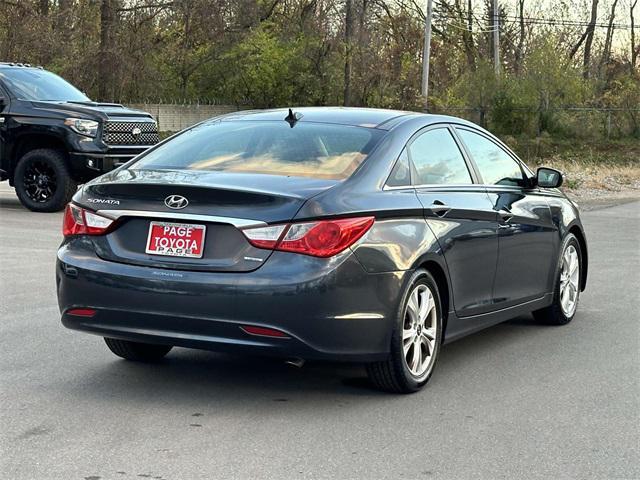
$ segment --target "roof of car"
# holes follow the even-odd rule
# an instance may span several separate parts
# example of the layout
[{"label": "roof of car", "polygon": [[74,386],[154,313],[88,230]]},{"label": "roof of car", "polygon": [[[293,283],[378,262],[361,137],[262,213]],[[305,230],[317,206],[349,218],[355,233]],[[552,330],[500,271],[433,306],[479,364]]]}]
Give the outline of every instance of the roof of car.
[{"label": "roof of car", "polygon": [[[410,118],[423,117],[429,123],[449,122],[454,121],[460,123],[470,123],[464,120],[452,117],[407,111],[370,108],[355,107],[292,107],[293,112],[298,115],[299,122],[307,122],[324,123],[357,126],[389,130],[398,124]],[[264,110],[249,110],[234,112],[223,117],[224,120],[256,120],[260,121],[283,120],[289,115],[289,109],[284,108]]]}]

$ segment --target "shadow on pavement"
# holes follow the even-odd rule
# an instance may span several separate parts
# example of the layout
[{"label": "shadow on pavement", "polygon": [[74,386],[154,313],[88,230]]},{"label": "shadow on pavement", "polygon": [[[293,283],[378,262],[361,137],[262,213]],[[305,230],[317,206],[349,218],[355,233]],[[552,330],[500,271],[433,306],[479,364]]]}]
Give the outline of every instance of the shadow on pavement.
[{"label": "shadow on pavement", "polygon": [[[289,366],[280,359],[229,355],[188,349],[175,349],[162,362],[155,364],[138,364],[106,356],[101,351],[99,357],[105,361],[85,366],[79,365],[73,378],[60,386],[69,394],[94,399],[104,398],[111,402],[121,399],[123,403],[142,402],[181,404],[205,404],[244,409],[249,405],[265,402],[296,404],[296,409],[312,408],[300,400],[323,399],[329,402],[354,397],[396,398],[371,388],[362,365],[319,362],[307,362],[303,368]],[[553,335],[553,329],[535,324],[530,316],[518,318],[467,337],[444,347],[439,363],[426,391],[456,388],[457,369],[476,364],[513,346],[513,342],[526,339],[528,335]],[[107,349],[100,339],[96,339],[95,349]]]}]

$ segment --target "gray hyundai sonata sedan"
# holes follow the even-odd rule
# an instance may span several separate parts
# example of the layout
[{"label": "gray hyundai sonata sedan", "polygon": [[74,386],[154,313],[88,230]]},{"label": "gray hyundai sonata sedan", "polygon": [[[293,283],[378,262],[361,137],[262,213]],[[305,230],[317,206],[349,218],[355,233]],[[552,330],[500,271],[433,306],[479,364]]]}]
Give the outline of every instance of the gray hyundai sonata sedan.
[{"label": "gray hyundai sonata sedan", "polygon": [[540,167],[535,174],[496,137],[472,123],[457,118],[398,111],[352,108],[302,108],[294,110],[247,111],[214,118],[181,132],[115,170],[82,186],[66,209],[63,228],[64,240],[57,254],[57,293],[64,326],[102,336],[113,353],[128,360],[151,361],[164,357],[173,346],[280,356],[289,359],[325,359],[365,363],[373,385],[392,392],[415,392],[425,385],[432,375],[442,344],[530,311],[538,321],[559,326],[572,321],[586,283],[588,259],[585,235],[576,206],[559,189],[563,176],[556,170]]}]

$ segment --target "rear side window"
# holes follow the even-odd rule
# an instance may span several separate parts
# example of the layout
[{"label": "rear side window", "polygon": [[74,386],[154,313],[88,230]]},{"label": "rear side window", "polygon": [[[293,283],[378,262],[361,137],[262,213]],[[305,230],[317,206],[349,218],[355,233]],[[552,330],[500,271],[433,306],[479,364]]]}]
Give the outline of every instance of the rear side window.
[{"label": "rear side window", "polygon": [[424,133],[411,143],[409,147],[409,153],[416,170],[417,177],[413,183],[418,185],[435,184],[472,184],[472,179],[463,156],[448,128],[438,128]]},{"label": "rear side window", "polygon": [[374,129],[341,125],[299,122],[292,127],[285,121],[247,121],[242,120],[208,122],[190,129],[145,155],[129,168],[134,169],[177,169],[281,175],[340,180],[348,178],[361,164],[382,136],[382,131]]},{"label": "rear side window", "polygon": [[485,184],[518,186],[523,184],[523,177],[522,172],[517,162],[506,152],[499,146],[487,138],[471,131],[463,129],[458,129],[457,131],[465,144],[477,166]]},{"label": "rear side window", "polygon": [[411,184],[411,179],[409,161],[408,154],[405,148],[397,161],[387,181],[387,186],[391,187],[410,186]]}]

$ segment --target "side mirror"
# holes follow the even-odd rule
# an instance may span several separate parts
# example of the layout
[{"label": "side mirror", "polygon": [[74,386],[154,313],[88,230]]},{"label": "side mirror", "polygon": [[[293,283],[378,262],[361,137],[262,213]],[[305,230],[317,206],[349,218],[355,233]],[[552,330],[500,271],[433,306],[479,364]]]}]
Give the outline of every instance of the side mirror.
[{"label": "side mirror", "polygon": [[563,182],[563,176],[561,172],[557,170],[551,168],[545,167],[540,167],[537,171],[536,180],[537,186],[544,188],[557,188],[561,186]]}]

